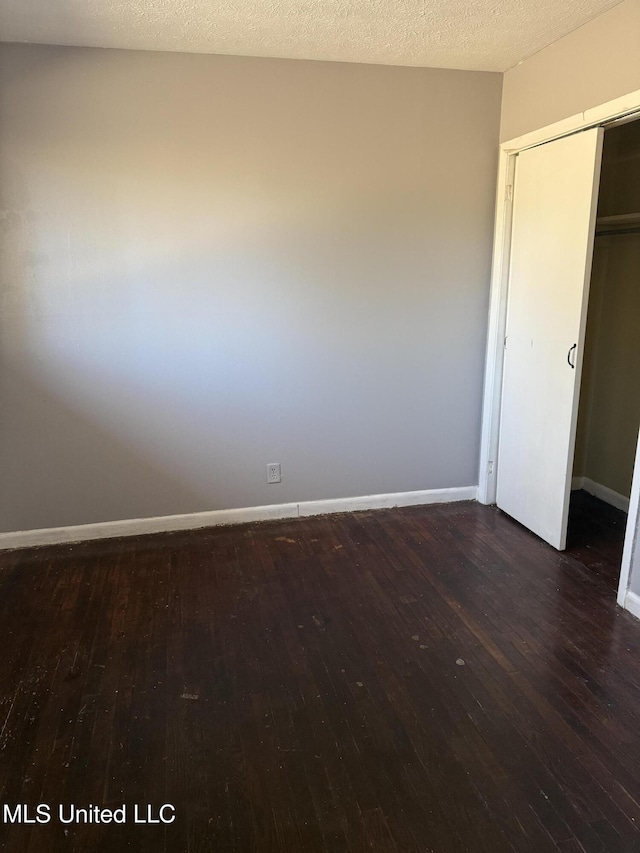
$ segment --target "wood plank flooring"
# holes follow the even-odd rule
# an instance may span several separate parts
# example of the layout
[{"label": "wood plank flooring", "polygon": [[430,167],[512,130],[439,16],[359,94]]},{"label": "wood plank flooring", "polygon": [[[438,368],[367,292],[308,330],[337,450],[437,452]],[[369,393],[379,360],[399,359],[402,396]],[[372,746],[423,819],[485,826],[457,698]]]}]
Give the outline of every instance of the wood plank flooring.
[{"label": "wood plank flooring", "polygon": [[627,514],[582,490],[572,492],[570,508],[567,547],[568,553],[589,568],[590,572],[598,575],[617,592],[627,519]]},{"label": "wood plank flooring", "polygon": [[[36,853],[51,851],[199,851],[438,853],[547,853],[627,853],[640,850],[640,623],[618,608],[609,580],[570,553],[560,555],[494,508],[466,503],[321,517],[0,554],[0,803],[52,806],[50,824],[0,824],[2,850]],[[56,817],[58,804],[128,809],[125,824],[61,824]],[[170,825],[133,824],[133,804],[159,806],[173,804],[177,818]]]}]

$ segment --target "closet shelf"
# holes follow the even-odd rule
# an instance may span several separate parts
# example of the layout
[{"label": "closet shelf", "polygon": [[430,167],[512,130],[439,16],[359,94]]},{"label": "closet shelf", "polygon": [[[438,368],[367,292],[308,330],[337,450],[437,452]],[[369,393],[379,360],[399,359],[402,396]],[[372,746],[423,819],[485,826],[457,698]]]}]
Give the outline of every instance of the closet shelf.
[{"label": "closet shelf", "polygon": [[640,233],[640,213],[630,213],[615,215],[598,217],[596,221],[596,235],[615,234],[636,233]]}]

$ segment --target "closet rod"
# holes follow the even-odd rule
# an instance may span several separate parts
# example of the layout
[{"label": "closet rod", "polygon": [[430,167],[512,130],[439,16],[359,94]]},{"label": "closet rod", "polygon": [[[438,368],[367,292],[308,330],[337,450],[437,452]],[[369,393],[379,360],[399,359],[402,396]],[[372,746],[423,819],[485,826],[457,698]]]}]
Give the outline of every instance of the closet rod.
[{"label": "closet rod", "polygon": [[596,230],[595,236],[613,236],[629,234],[636,234],[640,233],[640,226],[636,226],[634,227],[621,228],[609,229],[604,229]]}]

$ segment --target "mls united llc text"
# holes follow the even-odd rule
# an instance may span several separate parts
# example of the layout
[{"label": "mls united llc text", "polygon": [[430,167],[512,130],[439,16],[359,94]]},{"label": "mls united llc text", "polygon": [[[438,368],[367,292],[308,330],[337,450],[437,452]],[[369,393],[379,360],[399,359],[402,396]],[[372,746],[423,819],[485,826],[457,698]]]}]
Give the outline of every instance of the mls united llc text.
[{"label": "mls united llc text", "polygon": [[148,804],[124,804],[111,809],[92,804],[81,807],[70,804],[60,804],[56,806],[41,803],[36,805],[3,803],[2,808],[2,824],[47,824],[56,820],[62,824],[120,824],[131,823],[144,825],[167,824],[173,823],[176,817],[175,807],[170,804],[155,806]]}]

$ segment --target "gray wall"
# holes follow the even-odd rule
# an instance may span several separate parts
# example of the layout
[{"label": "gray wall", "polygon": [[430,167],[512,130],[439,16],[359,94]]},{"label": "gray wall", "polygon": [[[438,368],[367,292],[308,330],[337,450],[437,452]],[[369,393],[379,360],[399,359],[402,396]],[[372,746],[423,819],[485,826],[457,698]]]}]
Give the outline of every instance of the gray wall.
[{"label": "gray wall", "polygon": [[505,141],[545,126],[621,96],[640,88],[640,0],[625,0],[623,2],[511,69],[504,76],[504,88],[500,138]]},{"label": "gray wall", "polygon": [[[501,85],[497,74],[210,56],[7,45],[0,47],[0,334],[0,529],[4,531],[293,501],[476,484]],[[266,486],[266,462],[282,462],[283,483]]]}]

